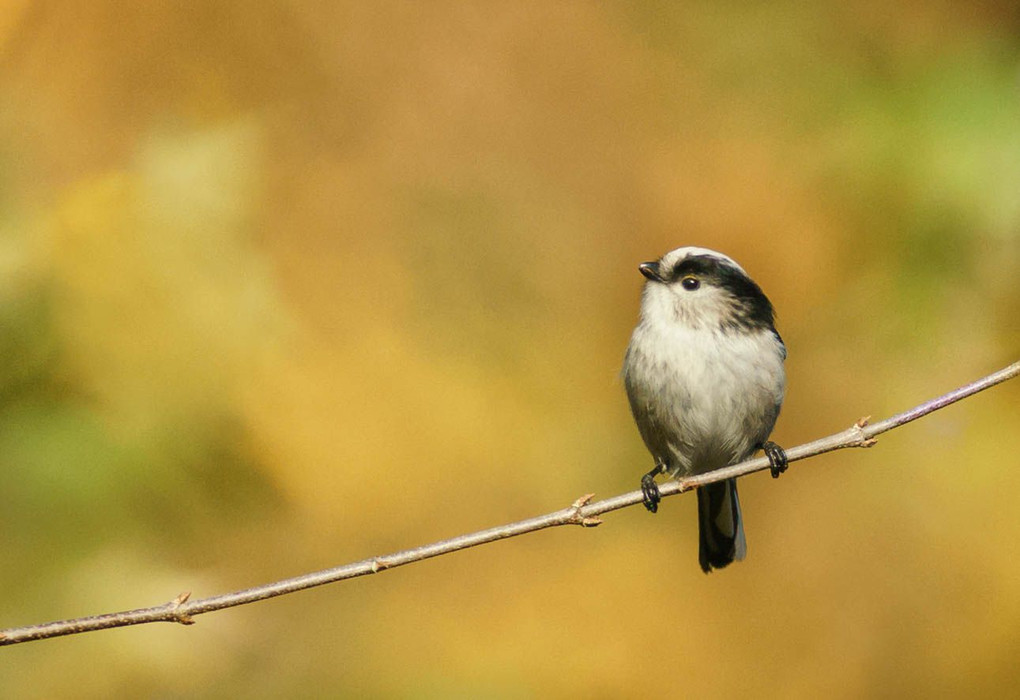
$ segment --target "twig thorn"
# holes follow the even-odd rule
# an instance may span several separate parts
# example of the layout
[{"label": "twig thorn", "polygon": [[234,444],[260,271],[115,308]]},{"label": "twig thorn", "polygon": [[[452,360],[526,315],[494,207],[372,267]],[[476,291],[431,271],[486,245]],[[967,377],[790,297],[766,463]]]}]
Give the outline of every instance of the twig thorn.
[{"label": "twig thorn", "polygon": [[595,494],[593,493],[589,493],[580,497],[574,501],[571,505],[572,508],[577,509],[582,507],[586,505],[594,498]]},{"label": "twig thorn", "polygon": [[195,623],[194,619],[186,613],[180,611],[179,609],[190,597],[191,591],[180,593],[170,604],[170,610],[174,621],[184,625],[191,625]]}]

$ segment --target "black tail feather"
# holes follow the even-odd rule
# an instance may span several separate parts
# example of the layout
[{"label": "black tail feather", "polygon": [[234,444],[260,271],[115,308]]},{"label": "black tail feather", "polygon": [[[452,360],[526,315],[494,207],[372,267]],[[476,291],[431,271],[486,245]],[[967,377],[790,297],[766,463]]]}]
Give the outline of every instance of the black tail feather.
[{"label": "black tail feather", "polygon": [[697,488],[699,519],[699,561],[702,569],[707,573],[714,569],[722,568],[736,560],[742,560],[746,553],[746,544],[738,498],[736,479],[721,481]]}]

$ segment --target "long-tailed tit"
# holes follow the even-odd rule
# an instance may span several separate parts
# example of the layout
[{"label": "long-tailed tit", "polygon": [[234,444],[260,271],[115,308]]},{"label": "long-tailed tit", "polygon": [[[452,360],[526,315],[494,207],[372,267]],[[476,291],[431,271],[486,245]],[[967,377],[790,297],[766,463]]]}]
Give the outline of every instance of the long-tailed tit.
[{"label": "long-tailed tit", "polygon": [[[659,261],[639,264],[639,271],[647,278],[642,295],[640,320],[633,333],[624,361],[623,376],[631,408],[641,435],[656,464],[641,480],[647,509],[655,513],[660,497],[654,477],[660,473],[680,477],[711,471],[744,460],[758,449],[764,449],[776,478],[786,467],[786,455],[776,444],[768,441],[784,397],[786,348],[774,325],[774,307],[759,287],[734,260],[716,251],[686,246],[667,253]],[[746,547],[735,478],[697,488],[700,539],[699,562],[705,573],[745,557]]]}]

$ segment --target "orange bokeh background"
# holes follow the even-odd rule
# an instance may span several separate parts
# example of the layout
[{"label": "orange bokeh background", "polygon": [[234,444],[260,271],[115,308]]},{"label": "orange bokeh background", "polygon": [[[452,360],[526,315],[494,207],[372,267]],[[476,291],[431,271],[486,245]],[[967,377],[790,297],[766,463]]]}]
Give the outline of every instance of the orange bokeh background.
[{"label": "orange bokeh background", "polygon": [[[734,256],[772,297],[789,350],[787,399],[774,438],[788,447],[842,429],[862,415],[887,416],[1018,360],[1020,330],[1020,12],[1008,2],[800,3],[452,3],[22,2],[0,5],[0,522],[4,555],[0,628],[151,605],[188,590],[198,599],[559,509],[589,490],[603,497],[634,488],[651,464],[633,425],[618,373],[643,282],[635,265],[680,245],[704,245]],[[4,648],[0,685],[4,697],[231,696],[507,697],[997,695],[1020,684],[1020,520],[1013,498],[1020,486],[1020,384],[1012,382],[882,437],[874,450],[840,452],[797,464],[777,483],[759,473],[740,482],[749,547],[747,561],[706,577],[698,568],[694,498],[669,499],[654,519],[638,507],[610,515],[599,529],[541,532],[374,576],[198,618],[195,627],[149,625]]]}]

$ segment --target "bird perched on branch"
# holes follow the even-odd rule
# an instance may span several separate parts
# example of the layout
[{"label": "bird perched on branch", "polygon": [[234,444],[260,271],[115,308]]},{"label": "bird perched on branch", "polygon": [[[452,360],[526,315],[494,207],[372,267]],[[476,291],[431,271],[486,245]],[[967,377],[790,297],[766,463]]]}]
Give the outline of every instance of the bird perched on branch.
[{"label": "bird perched on branch", "polygon": [[[734,260],[718,252],[693,246],[673,250],[657,261],[639,264],[639,270],[647,279],[642,294],[640,318],[629,344],[622,372],[633,415],[641,435],[656,464],[641,480],[645,506],[654,513],[661,497],[654,477],[662,473],[676,478],[711,471],[747,459],[758,449],[766,451],[774,478],[786,469],[786,455],[780,447],[768,441],[784,397],[786,348],[774,325],[773,305],[758,286]],[[705,573],[745,557],[746,545],[735,478],[697,488],[700,533],[699,562]]]}]

